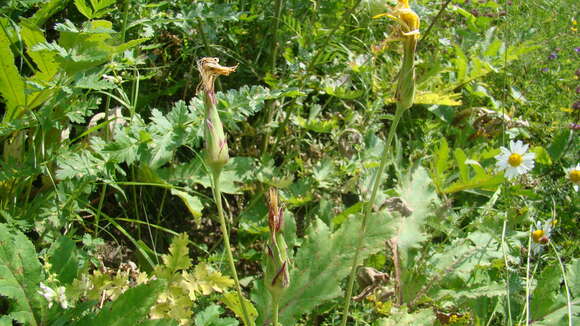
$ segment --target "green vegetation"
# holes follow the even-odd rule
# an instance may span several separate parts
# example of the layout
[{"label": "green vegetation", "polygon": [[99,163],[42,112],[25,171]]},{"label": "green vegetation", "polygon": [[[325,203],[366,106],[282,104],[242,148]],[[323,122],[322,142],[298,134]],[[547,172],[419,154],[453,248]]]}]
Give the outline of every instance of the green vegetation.
[{"label": "green vegetation", "polygon": [[6,2],[0,11],[0,325],[193,325],[197,326],[388,325],[573,325],[580,322],[580,258],[578,192],[580,185],[580,157],[577,134],[580,129],[580,79],[577,1],[411,0],[275,1],[22,0]]}]

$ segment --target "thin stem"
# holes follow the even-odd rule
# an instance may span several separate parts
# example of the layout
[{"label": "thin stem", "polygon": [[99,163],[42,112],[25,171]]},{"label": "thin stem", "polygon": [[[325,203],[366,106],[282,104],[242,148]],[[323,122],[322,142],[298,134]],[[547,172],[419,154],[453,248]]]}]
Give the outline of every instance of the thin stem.
[{"label": "thin stem", "polygon": [[530,226],[529,234],[528,249],[527,257],[526,278],[526,325],[530,325],[530,289],[531,283],[530,274],[530,270],[531,262],[530,264],[531,257],[531,253],[532,249],[531,245],[532,237],[531,238],[533,228]]},{"label": "thin stem", "polygon": [[347,291],[345,296],[343,316],[341,325],[346,326],[353,289],[355,276],[356,272],[356,268],[359,262],[359,258],[363,240],[366,232],[366,226],[368,218],[373,209],[372,208],[375,202],[378,191],[381,184],[381,178],[387,163],[389,148],[395,133],[398,124],[405,110],[406,109],[397,104],[397,108],[393,122],[390,127],[389,133],[381,155],[381,159],[379,167],[376,172],[373,182],[373,186],[370,199],[365,207],[361,228],[360,235],[358,239],[354,258],[348,283]]},{"label": "thin stem", "polygon": [[513,325],[512,315],[511,312],[510,289],[510,285],[509,276],[510,278],[509,268],[505,246],[506,246],[505,241],[506,232],[507,226],[507,215],[505,221],[504,219],[502,234],[502,249],[506,271],[506,292],[507,306],[509,322],[509,325]]},{"label": "thin stem", "polygon": [[274,26],[272,38],[272,50],[271,67],[271,71],[273,75],[275,73],[277,60],[277,55],[279,47],[278,40],[278,32],[280,20],[281,13],[283,5],[282,4],[283,0],[275,0],[274,15],[272,19],[273,26]]},{"label": "thin stem", "polygon": [[274,299],[273,302],[273,306],[272,311],[273,315],[272,324],[274,326],[278,326],[278,322],[279,316],[278,318],[279,310],[279,304],[278,300]]},{"label": "thin stem", "polygon": [[125,43],[127,25],[128,23],[129,1],[129,0],[125,0],[123,6],[123,22],[121,34],[121,41]]},{"label": "thin stem", "polygon": [[242,309],[243,316],[245,325],[250,325],[250,321],[249,316],[242,293],[241,288],[236,269],[231,249],[229,238],[229,234],[225,218],[223,211],[219,178],[220,178],[220,172],[218,172],[213,174],[213,191],[214,199],[216,203],[218,211],[220,222],[220,227],[222,234],[224,242],[225,250],[226,251],[231,272],[233,276],[236,286],[237,293],[239,298]]},{"label": "thin stem", "polygon": [[549,241],[551,247],[554,251],[559,263],[559,265],[561,269],[565,287],[567,300],[568,316],[568,326],[572,326],[572,300],[570,295],[570,291],[567,280],[566,273],[565,269],[560,256],[557,250],[554,245],[552,240]]}]

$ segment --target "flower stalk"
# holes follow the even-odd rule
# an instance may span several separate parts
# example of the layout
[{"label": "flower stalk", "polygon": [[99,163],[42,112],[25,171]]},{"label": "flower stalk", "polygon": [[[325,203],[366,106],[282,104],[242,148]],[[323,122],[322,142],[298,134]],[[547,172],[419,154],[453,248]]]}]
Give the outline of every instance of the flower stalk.
[{"label": "flower stalk", "polygon": [[227,140],[219,114],[217,110],[217,102],[215,94],[214,85],[215,79],[220,75],[228,75],[236,70],[237,66],[230,67],[220,66],[218,58],[205,57],[199,60],[197,64],[201,77],[201,81],[197,88],[197,93],[202,92],[206,111],[205,123],[204,130],[206,155],[205,162],[211,172],[213,187],[212,186],[214,201],[216,202],[224,244],[231,272],[235,282],[244,320],[243,321],[245,325],[250,325],[248,310],[245,303],[237,273],[231,249],[228,230],[223,210],[220,185],[220,178],[222,169],[229,159]]},{"label": "flower stalk", "polygon": [[344,304],[343,315],[341,326],[346,326],[349,314],[350,305],[356,274],[357,267],[359,263],[360,253],[366,231],[368,217],[371,213],[382,181],[382,177],[389,155],[389,150],[399,122],[405,111],[411,107],[414,101],[415,93],[415,74],[414,59],[419,33],[420,20],[417,14],[408,6],[408,0],[399,0],[398,4],[388,13],[375,16],[375,18],[386,16],[395,20],[399,24],[395,30],[395,36],[386,41],[393,41],[395,40],[403,42],[403,55],[401,68],[399,75],[395,94],[396,110],[394,118],[389,130],[389,133],[381,155],[381,161],[373,179],[373,184],[370,198],[363,209],[363,217],[361,225],[361,235],[358,240],[349,278]]}]

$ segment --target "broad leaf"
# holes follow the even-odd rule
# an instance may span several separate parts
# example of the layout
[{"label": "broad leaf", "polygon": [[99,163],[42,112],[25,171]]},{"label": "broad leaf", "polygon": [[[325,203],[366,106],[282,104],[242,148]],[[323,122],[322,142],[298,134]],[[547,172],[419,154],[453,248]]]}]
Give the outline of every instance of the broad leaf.
[{"label": "broad leaf", "polygon": [[9,317],[27,325],[39,325],[43,323],[42,316],[47,302],[37,293],[42,279],[42,269],[37,257],[35,249],[32,243],[28,240],[26,236],[20,232],[9,229],[5,224],[0,224],[0,295],[8,298],[9,304],[7,312]]},{"label": "broad leaf", "polygon": [[3,118],[3,122],[8,122],[13,119],[26,109],[26,102],[24,81],[19,73],[17,68],[14,63],[15,58],[10,48],[10,42],[7,35],[5,33],[4,29],[0,29],[0,94],[4,99],[6,103],[6,107],[5,114]]}]

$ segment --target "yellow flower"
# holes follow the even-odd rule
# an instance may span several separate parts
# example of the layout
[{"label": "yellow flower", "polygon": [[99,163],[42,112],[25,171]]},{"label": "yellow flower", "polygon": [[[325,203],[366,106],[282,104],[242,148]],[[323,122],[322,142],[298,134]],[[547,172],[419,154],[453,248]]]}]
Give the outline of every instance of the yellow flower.
[{"label": "yellow flower", "polygon": [[419,16],[409,7],[408,0],[399,0],[397,5],[393,9],[392,11],[374,16],[373,18],[378,18],[386,16],[394,20],[400,24],[401,28],[401,34],[407,37],[411,36],[415,39],[418,39],[420,32],[419,33],[420,21]]}]

